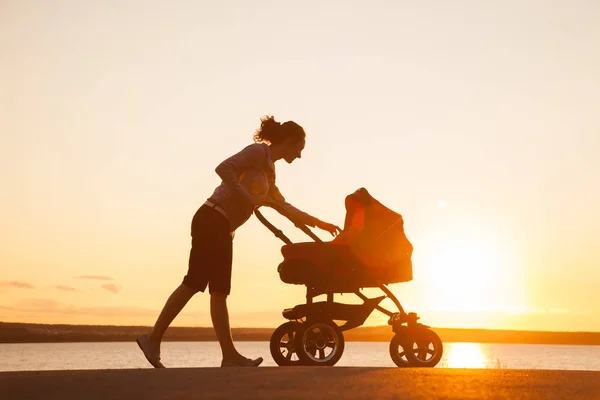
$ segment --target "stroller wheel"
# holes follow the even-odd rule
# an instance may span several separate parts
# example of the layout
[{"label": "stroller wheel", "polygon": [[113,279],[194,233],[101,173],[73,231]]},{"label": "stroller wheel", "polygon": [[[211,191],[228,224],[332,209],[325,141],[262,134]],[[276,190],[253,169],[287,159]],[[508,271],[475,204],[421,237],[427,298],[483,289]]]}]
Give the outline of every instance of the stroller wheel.
[{"label": "stroller wheel", "polygon": [[415,356],[406,350],[410,348],[410,340],[403,334],[397,334],[391,339],[389,351],[392,360],[398,367],[403,368],[412,367],[415,362]]},{"label": "stroller wheel", "polygon": [[435,332],[425,327],[419,327],[410,331],[409,338],[412,345],[412,353],[415,357],[414,364],[415,367],[434,367],[438,364],[442,357],[443,351],[443,345],[441,340]]},{"label": "stroller wheel", "polygon": [[282,324],[273,333],[270,340],[270,352],[275,362],[280,366],[285,366],[302,365],[295,350],[295,341],[296,333],[300,325],[300,323],[290,321]]},{"label": "stroller wheel", "polygon": [[343,353],[345,344],[343,334],[337,325],[332,321],[308,321],[303,323],[297,333],[295,340],[296,344],[295,348],[299,358],[303,365],[322,366],[333,366],[338,362]]},{"label": "stroller wheel", "polygon": [[390,354],[394,363],[400,367],[420,367],[431,368],[436,366],[442,358],[443,350],[443,345],[441,340],[437,334],[433,331],[424,327],[414,328],[409,330],[407,335],[395,335],[390,344]]}]

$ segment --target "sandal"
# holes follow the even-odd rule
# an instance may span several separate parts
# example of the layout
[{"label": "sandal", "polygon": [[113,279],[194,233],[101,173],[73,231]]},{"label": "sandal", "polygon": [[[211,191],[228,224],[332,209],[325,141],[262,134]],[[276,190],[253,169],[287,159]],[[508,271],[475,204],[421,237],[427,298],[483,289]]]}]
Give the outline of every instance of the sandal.
[{"label": "sandal", "polygon": [[160,356],[152,354],[150,348],[149,340],[147,334],[140,336],[136,339],[137,344],[144,354],[149,363],[156,368],[166,368],[161,362]]},{"label": "sandal", "polygon": [[253,360],[248,358],[233,360],[222,360],[221,367],[257,367],[263,362],[263,358],[259,356],[259,358]]}]

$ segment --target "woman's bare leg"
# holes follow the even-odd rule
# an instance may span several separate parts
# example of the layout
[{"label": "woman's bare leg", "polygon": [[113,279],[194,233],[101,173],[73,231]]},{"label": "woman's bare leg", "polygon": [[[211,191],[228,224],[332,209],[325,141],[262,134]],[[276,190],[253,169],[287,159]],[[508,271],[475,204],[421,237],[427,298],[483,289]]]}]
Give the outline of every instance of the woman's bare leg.
[{"label": "woman's bare leg", "polygon": [[153,328],[148,337],[151,349],[156,354],[160,354],[160,345],[164,334],[168,327],[189,301],[198,291],[190,288],[182,283],[171,295],[168,299],[161,312]]},{"label": "woman's bare leg", "polygon": [[227,298],[227,294],[217,293],[211,293],[210,303],[211,317],[214,329],[221,347],[223,360],[232,361],[240,359],[245,359],[235,348],[231,334],[228,311],[226,302]]}]

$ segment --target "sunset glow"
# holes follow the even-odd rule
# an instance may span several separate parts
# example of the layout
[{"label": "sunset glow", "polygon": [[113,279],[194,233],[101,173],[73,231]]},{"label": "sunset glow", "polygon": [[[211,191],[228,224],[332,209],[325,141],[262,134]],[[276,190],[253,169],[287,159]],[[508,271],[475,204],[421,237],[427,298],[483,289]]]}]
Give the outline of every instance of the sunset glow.
[{"label": "sunset glow", "polygon": [[[301,160],[276,162],[278,187],[291,204],[322,220],[343,226],[345,197],[360,187],[403,216],[406,234],[413,245],[414,281],[389,285],[402,304],[430,326],[573,331],[600,331],[600,245],[599,180],[600,2],[580,1],[576,7],[542,2],[436,2],[385,1],[374,6],[353,2],[194,2],[178,4],[149,0],[141,7],[97,0],[52,2],[3,1],[0,7],[0,249],[0,321],[88,324],[151,325],[186,273],[190,247],[190,223],[195,212],[220,182],[214,167],[250,143],[263,115],[299,122],[307,133]],[[282,243],[253,218],[235,234],[232,292],[228,302],[232,327],[275,327],[283,322],[282,310],[305,301],[304,286],[283,284],[278,274]],[[208,294],[193,297],[173,326],[211,326]],[[264,213],[294,241],[310,240],[274,211]],[[387,324],[388,315],[373,315],[365,325]],[[465,364],[477,365],[476,351]]]},{"label": "sunset glow", "polygon": [[446,357],[447,361],[447,368],[486,368],[490,362],[483,352],[480,344],[476,343],[453,343],[448,345],[446,349],[447,353]]},{"label": "sunset glow", "polygon": [[440,307],[451,310],[462,311],[490,310],[496,305],[501,304],[507,287],[502,287],[502,282],[514,282],[515,278],[510,264],[505,263],[509,258],[485,238],[472,234],[467,234],[457,231],[456,236],[445,238],[444,242],[430,256],[426,264],[428,285],[431,289],[433,298],[438,302]]}]

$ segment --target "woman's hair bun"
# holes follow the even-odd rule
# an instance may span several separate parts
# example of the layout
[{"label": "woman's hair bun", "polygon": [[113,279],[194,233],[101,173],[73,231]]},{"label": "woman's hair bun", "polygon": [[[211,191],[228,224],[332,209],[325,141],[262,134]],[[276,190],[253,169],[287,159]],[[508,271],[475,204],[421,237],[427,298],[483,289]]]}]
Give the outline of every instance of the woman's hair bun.
[{"label": "woman's hair bun", "polygon": [[305,138],[305,134],[303,128],[299,125],[292,121],[285,122],[284,124],[277,122],[273,116],[263,116],[261,119],[261,123],[260,128],[256,130],[253,137],[255,142],[260,143],[276,144],[281,143],[288,137],[292,138],[294,142],[298,141]]},{"label": "woman's hair bun", "polygon": [[261,118],[261,124],[259,129],[255,132],[254,137],[254,142],[266,142],[270,144],[279,142],[284,138],[281,135],[281,123],[275,120],[274,116],[265,116]]}]

